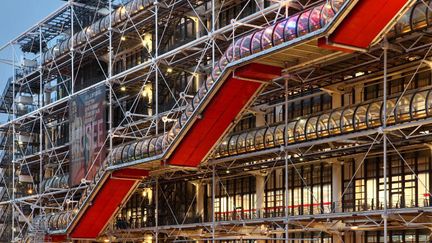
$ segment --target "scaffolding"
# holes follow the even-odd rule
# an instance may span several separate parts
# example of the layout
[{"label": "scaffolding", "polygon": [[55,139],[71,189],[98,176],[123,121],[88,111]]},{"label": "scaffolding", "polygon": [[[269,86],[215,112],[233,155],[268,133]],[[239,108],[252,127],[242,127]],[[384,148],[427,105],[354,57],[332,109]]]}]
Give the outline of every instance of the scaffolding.
[{"label": "scaffolding", "polygon": [[[431,167],[423,170],[417,160],[414,164],[409,159],[410,153],[430,150],[432,113],[431,41],[432,1],[408,0],[366,49],[329,42],[328,38],[359,1],[354,0],[222,1],[181,0],[177,1],[146,0],[82,1],[69,0],[61,7],[0,49],[0,71],[9,73],[0,103],[0,111],[8,116],[0,126],[0,242],[52,242],[74,240],[72,229],[78,226],[108,181],[118,179],[135,181],[95,240],[105,242],[214,241],[357,242],[374,238],[388,243],[396,231],[412,230],[418,243],[432,229],[429,220],[432,214]],[[186,161],[174,162],[170,160],[198,121],[202,120],[205,108],[229,78],[260,84],[216,140],[193,166],[184,166]],[[403,191],[406,178],[411,178],[416,196],[412,203],[393,191],[395,159],[403,169]],[[373,200],[349,198],[360,187],[367,188],[370,159],[380,157],[376,165],[376,196]],[[258,64],[262,67],[277,67],[281,74],[268,80],[243,75],[242,66]],[[272,192],[272,206],[264,206],[269,203],[267,186],[271,178],[281,178],[282,186]],[[317,98],[319,108],[299,113],[296,105]],[[140,200],[141,220],[132,224],[132,203]],[[149,172],[132,178],[121,177],[125,168]],[[250,189],[240,189],[243,194],[230,187],[230,180],[239,180]],[[88,163],[83,171],[72,165],[80,163],[82,153]],[[365,99],[368,86],[375,86],[376,96]],[[84,140],[92,146],[89,151],[77,149]],[[429,74],[429,83],[421,83],[419,75]],[[302,200],[296,203],[294,196],[300,186]],[[392,82],[404,80],[396,92]],[[332,48],[323,48],[320,43],[324,38]],[[326,199],[323,190],[328,186],[330,191]],[[406,241],[411,235],[405,232],[402,237]],[[357,185],[360,174],[364,184]]]}]

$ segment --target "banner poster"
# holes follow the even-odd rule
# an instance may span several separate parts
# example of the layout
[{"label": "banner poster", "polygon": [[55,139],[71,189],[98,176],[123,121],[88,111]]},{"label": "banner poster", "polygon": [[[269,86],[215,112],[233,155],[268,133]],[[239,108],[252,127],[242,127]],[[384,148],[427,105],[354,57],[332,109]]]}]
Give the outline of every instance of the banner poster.
[{"label": "banner poster", "polygon": [[106,92],[106,87],[102,85],[89,90],[72,98],[69,102],[69,134],[70,147],[69,180],[70,186],[75,186],[80,184],[82,179],[90,180],[94,178],[95,174],[106,157],[106,150],[104,146],[107,134],[106,127],[106,110],[105,106]]}]

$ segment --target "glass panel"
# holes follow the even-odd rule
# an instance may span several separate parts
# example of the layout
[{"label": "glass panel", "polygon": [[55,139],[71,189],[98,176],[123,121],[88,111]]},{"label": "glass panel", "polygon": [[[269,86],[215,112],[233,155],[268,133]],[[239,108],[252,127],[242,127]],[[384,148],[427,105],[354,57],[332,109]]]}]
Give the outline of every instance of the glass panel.
[{"label": "glass panel", "polygon": [[244,37],[241,43],[241,45],[240,54],[242,58],[250,55],[251,54],[250,49],[251,51],[251,40],[253,33]]},{"label": "glass panel", "polygon": [[234,58],[232,59],[237,60],[241,58],[240,52],[241,44],[243,40],[243,38],[239,38],[241,39],[236,40],[234,46]]},{"label": "glass panel", "polygon": [[330,21],[334,16],[335,14],[332,7],[330,2],[327,2],[324,6],[322,10],[321,17],[321,26],[325,26],[326,24],[330,22]]},{"label": "glass panel", "polygon": [[363,105],[361,106],[360,106],[356,109],[354,119],[354,128],[355,130],[359,130],[367,128],[366,119],[366,114],[368,105]]},{"label": "glass panel", "polygon": [[284,40],[284,27],[287,21],[288,20],[284,20],[278,23],[277,23],[274,29],[273,36],[273,44],[276,45],[277,45],[281,44]]},{"label": "glass panel", "polygon": [[342,132],[348,132],[353,131],[353,121],[354,109],[352,108],[348,108],[343,111],[343,115],[341,121],[342,122],[341,126]]},{"label": "glass panel", "polygon": [[227,58],[229,62],[231,62],[233,58],[233,45],[232,42],[225,52]]},{"label": "glass panel", "polygon": [[395,119],[394,114],[395,108],[396,98],[390,100],[387,100],[386,104],[387,104],[386,110],[387,116],[386,118],[387,124],[393,124],[395,123]]},{"label": "glass panel", "polygon": [[315,139],[317,136],[317,130],[316,132],[317,127],[318,117],[311,117],[308,121],[306,127],[306,139],[310,140],[311,139]]},{"label": "glass panel", "polygon": [[299,16],[297,15],[290,17],[287,22],[285,26],[285,32],[284,30],[285,39],[286,41],[294,39],[296,36],[296,31],[297,21]]},{"label": "glass panel", "polygon": [[281,125],[277,126],[275,133],[275,144],[278,145],[283,145],[284,143],[284,127],[285,129],[284,125]]},{"label": "glass panel", "polygon": [[265,147],[267,148],[271,147],[270,148],[274,146],[274,132],[276,128],[277,127],[269,127],[266,132],[265,135]]},{"label": "glass panel", "polygon": [[295,121],[288,123],[288,128],[286,130],[288,139],[288,143],[290,143],[294,142],[294,130],[296,123]]},{"label": "glass panel", "polygon": [[157,138],[152,138],[149,145],[149,149],[148,153],[150,157],[154,155],[155,155],[156,143]]},{"label": "glass panel", "polygon": [[309,33],[309,17],[312,11],[310,10],[305,12],[303,12],[300,16],[297,25],[297,36],[299,37],[304,35],[308,33]]},{"label": "glass panel", "polygon": [[122,149],[125,147],[123,146],[119,147],[117,147],[114,151],[114,157],[115,163],[121,163],[122,161]]},{"label": "glass panel", "polygon": [[251,49],[252,54],[256,53],[260,51],[261,51],[261,37],[264,31],[265,30],[262,30],[255,33],[252,38]]},{"label": "glass panel", "polygon": [[328,114],[324,114],[319,117],[317,125],[317,133],[318,137],[324,137],[329,135],[328,129],[329,115]]},{"label": "glass panel", "polygon": [[410,15],[408,14],[404,14],[401,19],[396,23],[395,28],[396,34],[401,34],[406,33],[410,31],[411,31],[410,24]]},{"label": "glass panel", "polygon": [[379,102],[375,102],[370,104],[368,108],[367,115],[367,123],[368,127],[376,127],[381,125],[381,118],[380,120],[381,112],[381,106],[382,102],[380,100]]},{"label": "glass panel", "polygon": [[230,137],[226,138],[222,141],[222,142],[219,147],[219,156],[227,156],[228,154],[228,143],[229,145],[228,140],[229,142]]},{"label": "glass panel", "polygon": [[295,129],[295,140],[297,141],[301,141],[305,140],[305,133],[306,119],[300,119],[297,123]]},{"label": "glass panel", "polygon": [[410,100],[411,96],[403,96],[399,101],[397,104],[396,111],[396,118],[398,122],[410,120]]},{"label": "glass panel", "polygon": [[414,119],[424,118],[426,115],[426,96],[427,98],[428,91],[422,91],[415,94],[411,104],[412,114],[411,114]]},{"label": "glass panel", "polygon": [[414,30],[420,29],[425,27],[427,26],[426,17],[426,11],[427,7],[423,2],[419,2],[414,8],[412,12],[411,21],[411,25]]},{"label": "glass panel", "polygon": [[258,149],[263,149],[264,147],[264,136],[266,129],[265,127],[264,129],[258,130],[255,136],[255,149],[260,150]]},{"label": "glass panel", "polygon": [[334,111],[330,116],[329,122],[328,124],[329,132],[331,135],[338,134],[341,132],[340,128],[341,112],[339,111]]},{"label": "glass panel", "polygon": [[335,12],[339,11],[339,10],[342,6],[344,4],[345,0],[331,0],[332,7]]},{"label": "glass panel", "polygon": [[255,149],[254,143],[255,139],[255,135],[257,131],[250,131],[252,132],[248,132],[246,136],[246,151],[251,152],[249,151],[254,151]]},{"label": "glass panel", "polygon": [[241,134],[240,133],[237,143],[237,153],[242,153],[246,152],[246,138],[247,134],[245,133]]},{"label": "glass panel", "polygon": [[229,154],[232,155],[236,154],[237,148],[236,149],[237,143],[237,141],[238,135],[233,135],[235,136],[232,136],[229,142]]},{"label": "glass panel", "polygon": [[320,5],[322,6],[318,6],[313,9],[311,14],[310,16],[309,23],[309,27],[310,31],[314,31],[320,28],[321,28],[321,12],[324,5]]},{"label": "glass panel", "polygon": [[272,45],[272,39],[274,26],[272,25],[273,26],[268,26],[264,31],[261,38],[261,45],[263,50],[271,47]]}]

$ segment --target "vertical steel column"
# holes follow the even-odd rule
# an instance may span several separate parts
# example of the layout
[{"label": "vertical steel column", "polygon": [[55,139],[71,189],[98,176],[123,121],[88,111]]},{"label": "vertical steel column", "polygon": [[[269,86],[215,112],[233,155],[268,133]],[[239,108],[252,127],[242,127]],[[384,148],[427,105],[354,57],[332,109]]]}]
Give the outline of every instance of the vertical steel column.
[{"label": "vertical steel column", "polygon": [[286,78],[285,81],[285,111],[284,118],[285,122],[284,137],[284,146],[285,146],[283,150],[285,158],[285,215],[286,225],[285,234],[286,234],[285,238],[285,242],[288,243],[289,241],[289,195],[288,197],[289,189],[289,183],[288,178],[289,174],[288,161],[288,153],[287,149],[288,143],[287,129],[288,125],[288,78]]},{"label": "vertical steel column", "polygon": [[215,192],[216,188],[215,171],[215,165],[213,165],[212,168],[212,204],[212,242],[215,242],[215,233],[216,221],[215,204]]},{"label": "vertical steel column", "polygon": [[[71,88],[70,95],[74,93],[74,85],[75,80],[74,69],[74,37],[74,14],[73,1],[75,0],[70,0],[69,2],[70,6],[71,24],[71,42],[70,46],[71,64]],[[111,2],[110,0],[109,2]]]},{"label": "vertical steel column", "polygon": [[157,177],[156,179],[156,183],[155,202],[156,205],[155,210],[155,242],[158,243],[159,225],[158,220],[159,202],[159,181]]},{"label": "vertical steel column", "polygon": [[[40,81],[39,88],[40,89],[39,96],[39,108],[42,108],[44,104],[43,77],[43,57],[42,55],[43,51],[43,47],[42,43],[43,39],[42,32],[42,28],[40,25],[39,30],[39,52],[40,56],[39,75],[39,83]],[[40,122],[39,129],[40,129],[39,134],[39,143],[40,163],[39,170],[40,168],[39,177],[39,190],[37,190],[37,191],[41,197],[42,196],[43,190],[42,186],[43,186],[42,180],[43,176],[43,152],[42,154],[43,148],[43,112],[41,111],[39,115],[40,116],[39,121]],[[43,205],[41,200],[40,199],[40,203],[41,211]],[[39,213],[42,214],[42,212]]]},{"label": "vertical steel column", "polygon": [[[215,37],[214,39],[215,27],[215,0],[211,0],[211,10],[212,14],[211,19],[211,33],[210,33],[212,44],[212,60],[211,58],[212,64],[212,70],[210,71],[210,75],[211,75],[215,67]],[[215,230],[216,224],[215,203],[215,192],[216,188],[215,179],[215,173],[216,173],[215,169],[215,165],[213,165],[212,168],[212,242],[215,242]]]},{"label": "vertical steel column", "polygon": [[384,242],[386,243],[388,242],[387,231],[388,211],[387,202],[388,204],[387,194],[388,196],[387,185],[387,136],[385,131],[387,120],[387,64],[387,59],[388,43],[386,38],[384,38],[383,49],[384,53],[384,57],[383,84],[383,116],[382,120],[383,124],[383,165],[384,187],[384,211],[382,216],[384,223]]},{"label": "vertical steel column", "polygon": [[112,100],[113,93],[112,84],[111,86],[112,80],[111,81],[112,75],[112,62],[113,56],[112,35],[112,11],[113,13],[112,5],[112,1],[108,1],[109,3],[109,25],[108,29],[109,47],[109,53],[108,74],[108,80],[107,85],[109,89],[109,112],[108,116],[109,134],[108,132],[109,140],[109,156],[108,160],[109,164],[113,164],[113,156],[112,152],[113,148],[113,104],[112,106],[113,98]]},{"label": "vertical steel column", "polygon": [[158,77],[159,73],[159,68],[157,60],[158,60],[159,39],[158,34],[158,12],[159,8],[158,7],[159,3],[158,0],[155,0],[154,4],[155,6],[155,56],[153,64],[154,66],[155,64],[155,110],[156,124],[155,122],[156,134],[160,133],[159,132],[158,130],[159,128],[158,124],[159,120],[159,109],[158,105],[159,101],[159,90],[158,85],[159,87],[159,81]]},{"label": "vertical steel column", "polygon": [[13,72],[12,89],[13,92],[12,97],[12,128],[13,132],[12,137],[12,200],[11,207],[12,205],[11,229],[12,233],[11,234],[11,242],[14,242],[15,234],[15,173],[16,175],[15,167],[15,163],[16,157],[15,153],[16,149],[16,130],[15,132],[16,113],[15,92],[16,92],[15,87],[16,78],[15,69],[15,50],[13,44],[14,43],[10,43],[12,50],[12,68]]}]

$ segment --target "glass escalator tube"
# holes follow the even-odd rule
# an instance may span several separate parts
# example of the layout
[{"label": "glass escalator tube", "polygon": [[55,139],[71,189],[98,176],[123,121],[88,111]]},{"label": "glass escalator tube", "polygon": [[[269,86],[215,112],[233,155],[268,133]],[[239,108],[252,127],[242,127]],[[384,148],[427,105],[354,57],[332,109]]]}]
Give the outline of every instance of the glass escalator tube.
[{"label": "glass escalator tube", "polygon": [[262,43],[261,45],[262,36],[264,32],[264,30],[261,30],[257,31],[253,34],[251,42],[251,49],[250,53],[254,54],[259,52],[262,51]]},{"label": "glass escalator tube", "polygon": [[427,117],[426,106],[427,108],[427,98],[430,91],[431,90],[421,90],[419,91],[418,91],[412,96],[410,104],[410,114],[411,120],[415,119],[416,120],[421,119]]},{"label": "glass escalator tube", "polygon": [[273,45],[275,46],[280,44],[284,42],[284,28],[288,20],[286,19],[283,20],[278,22],[275,26],[273,32],[273,39],[272,37]]},{"label": "glass escalator tube", "polygon": [[246,151],[249,152],[254,151],[256,149],[255,146],[255,142],[256,132],[257,134],[258,130],[252,130],[247,133],[246,140]]},{"label": "glass escalator tube", "polygon": [[297,142],[304,141],[305,139],[305,128],[307,120],[307,118],[300,118],[302,119],[298,119],[298,120],[296,123],[294,130],[294,140]]},{"label": "glass escalator tube", "polygon": [[340,122],[341,132],[344,133],[350,132],[354,130],[354,116],[355,108],[353,107],[348,107],[344,109],[343,109]]},{"label": "glass escalator tube", "polygon": [[[216,65],[211,74],[206,80],[205,84],[192,101],[192,106],[193,110],[197,108],[201,100],[223,72],[227,65],[231,62],[271,47],[280,44],[284,41],[288,41],[318,29],[327,24],[343,4],[344,0],[332,0],[298,14],[291,16],[263,29],[240,38],[228,47],[221,59],[215,63]],[[157,138],[145,139],[147,142],[137,142],[133,148],[133,154],[129,153],[130,149],[125,150],[119,147],[114,150],[114,156],[117,163],[122,161],[152,156],[163,152],[178,133],[189,118],[192,113],[189,106],[188,112],[182,114],[173,126],[168,135],[161,136]],[[287,135],[289,142],[304,140],[309,138],[310,134],[307,130],[306,124],[310,125],[309,120],[299,122],[296,130],[297,123],[290,123],[285,131]],[[275,127],[265,130],[264,135],[262,131],[257,131],[254,135],[254,143],[253,150],[277,145],[281,142],[280,137],[277,138],[269,132],[277,128]],[[127,17],[128,13],[135,13],[139,10],[143,9],[148,1],[138,1],[138,3],[121,7],[114,11],[113,16],[114,22],[120,22]],[[322,126],[324,115],[319,118],[315,118],[317,130],[315,134],[319,137],[325,135],[326,131],[318,131]],[[250,144],[251,137],[244,137],[244,145],[239,147],[241,152],[252,150]],[[100,31],[107,29],[106,22],[107,17],[103,17],[97,25]],[[76,38],[76,43],[80,43],[85,36],[81,33],[77,33],[74,37]],[[225,152],[222,148],[218,151],[220,156],[224,156]],[[96,35],[95,27],[91,26],[91,31],[92,35]],[[232,148],[227,148],[226,153],[233,153]],[[123,157],[126,152],[130,158]],[[70,48],[66,44],[62,46]],[[148,143],[148,149],[144,148]]]},{"label": "glass escalator tube", "polygon": [[237,143],[238,135],[233,135],[232,137],[231,135],[228,145],[229,145],[228,148],[228,154],[231,155],[236,155],[237,153]]},{"label": "glass escalator tube", "polygon": [[378,127],[382,125],[381,112],[382,105],[382,101],[378,101],[374,102],[371,102],[368,107],[367,112],[367,124],[368,128],[374,128]]},{"label": "glass escalator tube", "polygon": [[285,144],[285,125],[283,124],[281,124],[275,127],[275,137],[274,135],[275,146],[280,146]]},{"label": "glass escalator tube", "polygon": [[[252,37],[254,34],[255,33],[251,33],[242,38],[242,40],[240,46],[240,54],[241,58],[244,58],[251,55],[251,49]],[[226,56],[228,54],[230,50],[228,49],[225,53]]]},{"label": "glass escalator tube", "polygon": [[308,10],[302,13],[301,13],[297,22],[297,37],[300,37],[309,33],[309,18],[312,11],[313,10]]},{"label": "glass escalator tube", "polygon": [[261,36],[261,49],[264,50],[272,47],[273,45],[273,32],[276,25],[273,25],[266,27],[263,32]]},{"label": "glass escalator tube", "polygon": [[266,130],[264,138],[264,144],[265,148],[273,148],[275,143],[274,140],[274,132],[276,127],[268,127]]},{"label": "glass escalator tube", "polygon": [[306,126],[306,130],[305,132],[306,136],[306,140],[312,140],[317,138],[318,137],[317,132],[317,124],[319,120],[319,116],[311,116],[308,120]]}]

